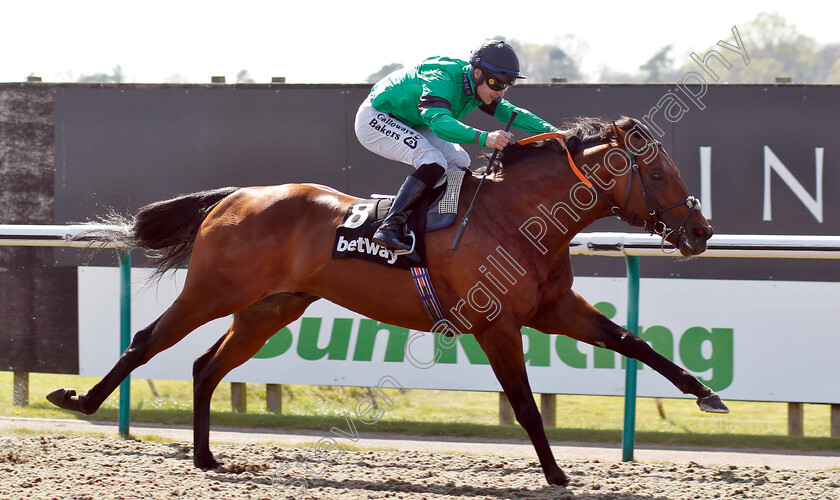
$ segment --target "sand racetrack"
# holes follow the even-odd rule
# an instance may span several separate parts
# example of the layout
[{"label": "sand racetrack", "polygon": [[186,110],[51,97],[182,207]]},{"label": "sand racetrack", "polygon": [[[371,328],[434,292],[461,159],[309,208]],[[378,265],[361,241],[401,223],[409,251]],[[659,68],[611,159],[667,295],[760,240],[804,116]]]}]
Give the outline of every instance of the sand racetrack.
[{"label": "sand racetrack", "polygon": [[5,433],[0,438],[0,498],[21,499],[101,499],[124,498],[266,499],[287,498],[337,499],[361,498],[444,499],[466,498],[485,499],[587,499],[608,500],[742,498],[769,499],[840,499],[840,470],[792,470],[750,466],[655,463],[627,463],[598,460],[558,460],[572,481],[568,489],[548,486],[536,461],[528,458],[405,451],[332,451],[329,456],[334,463],[319,463],[311,457],[303,458],[309,450],[265,445],[213,445],[214,452],[224,467],[207,472],[192,467],[192,444],[106,437],[51,434]]}]

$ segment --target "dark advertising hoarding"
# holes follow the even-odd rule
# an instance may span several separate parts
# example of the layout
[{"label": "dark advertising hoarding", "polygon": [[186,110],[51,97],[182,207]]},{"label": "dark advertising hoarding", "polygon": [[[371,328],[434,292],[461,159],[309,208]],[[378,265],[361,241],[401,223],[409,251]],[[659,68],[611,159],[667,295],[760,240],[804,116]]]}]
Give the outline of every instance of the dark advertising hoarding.
[{"label": "dark advertising hoarding", "polygon": [[[58,88],[55,98],[56,136],[55,223],[82,221],[110,206],[128,213],[145,204],[184,193],[217,187],[312,182],[329,185],[357,196],[394,192],[411,167],[382,159],[364,149],[354,136],[353,117],[370,86],[276,85],[208,86],[115,86]],[[642,120],[674,159],[690,192],[699,197],[717,234],[838,234],[840,198],[831,195],[840,185],[836,140],[840,88],[835,86],[777,85],[711,85],[693,79],[685,85],[525,85],[512,88],[507,98],[558,125],[582,115],[615,118],[625,114]],[[646,258],[641,262],[644,277],[812,280],[839,280],[840,270],[831,261],[750,259],[697,259],[676,264],[672,259]],[[624,275],[622,259],[575,257],[577,275]],[[613,219],[599,221],[587,230],[628,232],[639,231]],[[477,110],[466,121],[483,129],[503,128],[501,124]],[[467,148],[475,159],[482,151],[471,144]]]}]

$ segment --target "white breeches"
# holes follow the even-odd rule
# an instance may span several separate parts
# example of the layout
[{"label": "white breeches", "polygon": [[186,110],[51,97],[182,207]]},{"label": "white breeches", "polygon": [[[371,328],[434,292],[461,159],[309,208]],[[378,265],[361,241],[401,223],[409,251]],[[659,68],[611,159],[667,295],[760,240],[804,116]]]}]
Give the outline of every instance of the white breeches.
[{"label": "white breeches", "polygon": [[448,170],[456,170],[460,168],[468,168],[470,164],[469,154],[458,144],[452,143],[439,138],[427,127],[411,128],[392,116],[378,111],[372,106],[369,97],[360,106],[355,119],[355,132],[361,144],[369,150],[386,158],[409,164],[416,168],[425,164],[436,163]]}]

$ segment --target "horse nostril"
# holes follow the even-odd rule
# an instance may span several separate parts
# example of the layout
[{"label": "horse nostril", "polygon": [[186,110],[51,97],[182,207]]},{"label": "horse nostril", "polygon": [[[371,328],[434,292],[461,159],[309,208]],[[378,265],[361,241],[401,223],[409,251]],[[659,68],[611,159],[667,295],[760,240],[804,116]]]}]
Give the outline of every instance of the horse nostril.
[{"label": "horse nostril", "polygon": [[711,237],[711,228],[704,226],[695,226],[692,230],[693,235],[698,239],[707,239]]}]

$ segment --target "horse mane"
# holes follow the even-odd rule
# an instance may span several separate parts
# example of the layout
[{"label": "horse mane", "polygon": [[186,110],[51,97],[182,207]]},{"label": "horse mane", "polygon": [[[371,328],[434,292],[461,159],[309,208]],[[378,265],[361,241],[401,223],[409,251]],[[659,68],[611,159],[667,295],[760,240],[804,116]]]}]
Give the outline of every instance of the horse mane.
[{"label": "horse mane", "polygon": [[[614,141],[617,139],[613,124],[622,130],[629,130],[635,128],[641,131],[649,140],[654,140],[646,127],[638,120],[622,115],[618,120],[610,120],[598,117],[578,117],[573,121],[564,123],[561,130],[565,136],[567,145],[571,153],[575,154],[589,147]],[[523,145],[516,143],[511,143],[497,155],[497,168],[511,167],[529,158],[547,153],[561,153],[565,151],[557,139],[546,139]],[[483,167],[476,172],[483,173],[487,167]],[[489,159],[489,154],[483,156]]]}]

